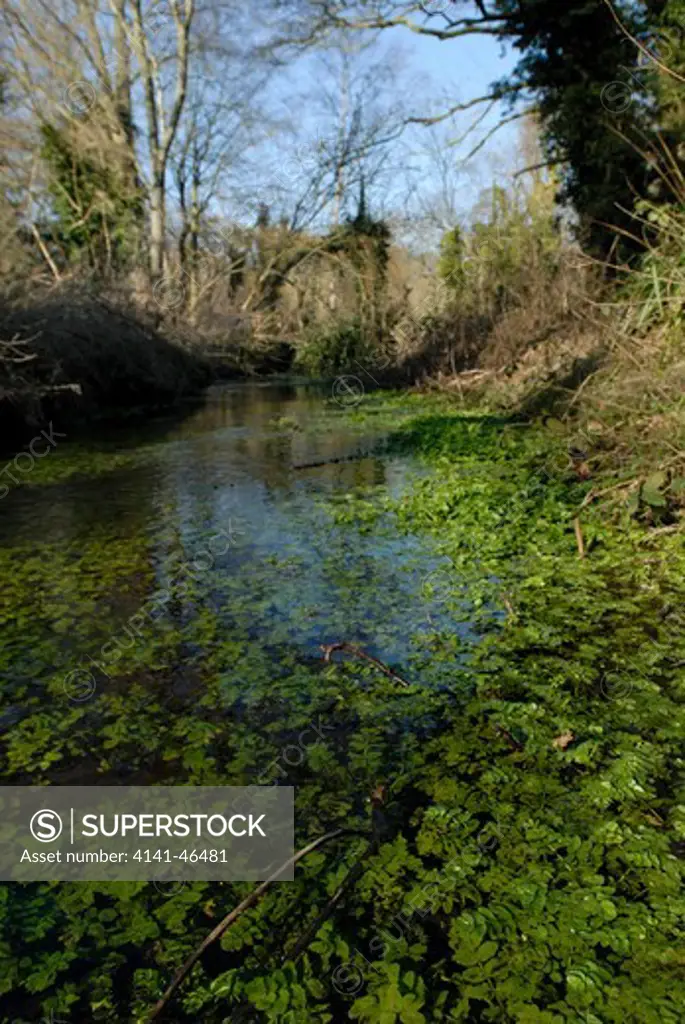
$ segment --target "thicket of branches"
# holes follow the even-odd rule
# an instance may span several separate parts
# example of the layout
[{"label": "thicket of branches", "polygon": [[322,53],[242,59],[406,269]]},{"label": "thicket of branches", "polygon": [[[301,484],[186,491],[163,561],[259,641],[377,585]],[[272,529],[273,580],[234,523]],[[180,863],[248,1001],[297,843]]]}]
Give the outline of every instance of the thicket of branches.
[{"label": "thicket of branches", "polygon": [[[95,286],[123,287],[158,320],[179,318],[220,335],[236,325],[254,330],[258,338],[286,335],[317,312],[302,313],[303,270],[320,272],[332,288],[342,274],[358,292],[360,265],[353,252],[343,274],[344,240],[367,216],[364,198],[387,172],[388,151],[403,122],[394,92],[396,72],[359,42],[336,40],[321,53],[315,94],[282,97],[284,89],[303,89],[301,83],[287,80],[289,63],[274,50],[266,53],[259,40],[271,31],[258,12],[201,0],[61,0],[56,4],[4,0],[0,13],[6,33],[6,75],[2,97],[2,127],[5,145],[2,222],[5,240],[13,243],[13,264],[3,268],[3,289],[7,300],[46,274],[53,282],[89,278]],[[313,112],[306,122],[291,106],[297,100]],[[270,86],[279,74],[280,100]]]},{"label": "thicket of branches", "polygon": [[[206,0],[1,0],[0,13],[5,32],[0,128],[4,145],[0,223],[4,243],[0,275],[5,306],[39,286],[88,281],[148,315],[153,326],[180,327],[186,338],[233,339],[253,351],[284,344],[301,366],[315,373],[336,372],[358,358],[411,375],[488,368],[531,347],[595,298],[587,262],[602,264],[595,277],[619,277],[659,243],[662,222],[639,205],[648,199],[656,209],[677,210],[685,139],[682,95],[684,56],[682,0],[575,0],[561,8],[551,0],[459,0],[438,4],[367,1],[331,4],[320,0],[269,1],[258,9]],[[397,26],[456,48],[470,37],[491,36],[520,52],[514,72],[485,93],[437,110],[408,86],[384,41]],[[520,120],[523,128],[519,174],[482,192],[480,205],[469,216],[454,198],[460,176],[499,128]],[[407,203],[413,187],[406,133],[425,133],[423,168],[441,193]],[[313,88],[304,87],[300,62],[306,61]],[[436,226],[443,235],[439,253],[431,250]],[[457,140],[454,134],[471,115],[476,119]],[[408,244],[411,226],[425,244]]]}]

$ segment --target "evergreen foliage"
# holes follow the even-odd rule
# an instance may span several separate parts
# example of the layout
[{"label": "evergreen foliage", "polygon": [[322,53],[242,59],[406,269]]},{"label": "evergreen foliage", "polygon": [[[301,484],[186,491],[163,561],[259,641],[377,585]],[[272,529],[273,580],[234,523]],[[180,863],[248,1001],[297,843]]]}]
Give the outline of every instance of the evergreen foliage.
[{"label": "evergreen foliage", "polygon": [[[573,0],[562,5],[548,0],[529,0],[524,5],[515,0],[500,0],[496,6],[506,19],[506,33],[522,55],[512,80],[536,96],[544,129],[547,159],[564,169],[560,198],[571,205],[580,216],[580,238],[596,255],[605,256],[616,247],[615,228],[631,231],[633,206],[648,184],[649,170],[642,153],[654,135],[656,108],[653,78],[635,46],[612,17],[606,5],[596,0]],[[616,2],[616,8],[626,28],[636,37],[648,39],[658,27],[657,15],[636,4]],[[618,240],[619,252],[627,255],[639,248],[624,235]]]},{"label": "evergreen foliage", "polygon": [[69,261],[84,264],[100,271],[122,269],[130,260],[136,232],[135,228],[143,216],[142,198],[124,186],[121,175],[111,166],[83,152],[73,144],[66,129],[44,123],[41,127],[42,143],[41,156],[48,169],[50,178],[48,187],[57,221],[56,235]]}]

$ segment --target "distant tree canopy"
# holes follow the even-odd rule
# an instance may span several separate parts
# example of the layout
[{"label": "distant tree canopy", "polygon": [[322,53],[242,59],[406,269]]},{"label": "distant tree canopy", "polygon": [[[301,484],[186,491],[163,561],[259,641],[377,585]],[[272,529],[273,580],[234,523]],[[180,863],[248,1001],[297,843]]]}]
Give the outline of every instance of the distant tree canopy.
[{"label": "distant tree canopy", "polygon": [[538,171],[533,182],[525,187],[520,183],[508,191],[496,185],[483,194],[480,205],[483,210],[467,229],[457,226],[446,232],[441,241],[437,272],[451,299],[455,299],[462,311],[498,313],[511,306],[523,302],[528,291],[560,266],[564,236],[559,226],[555,201],[556,182],[553,176],[543,177]]},{"label": "distant tree canopy", "polygon": [[342,226],[332,230],[329,251],[344,251],[358,265],[366,262],[370,258],[380,280],[384,280],[388,264],[391,234],[390,228],[384,220],[374,218],[370,212],[367,205],[364,185],[362,181],[357,211],[353,217],[348,217]]}]

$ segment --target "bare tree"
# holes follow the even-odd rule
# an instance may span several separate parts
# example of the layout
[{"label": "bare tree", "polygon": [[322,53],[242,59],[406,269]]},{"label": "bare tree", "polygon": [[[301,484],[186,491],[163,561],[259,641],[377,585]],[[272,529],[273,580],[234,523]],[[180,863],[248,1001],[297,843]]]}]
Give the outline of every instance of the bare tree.
[{"label": "bare tree", "polygon": [[[108,168],[115,166],[146,197],[148,262],[151,279],[158,281],[165,272],[170,211],[179,203],[187,237],[197,235],[197,221],[211,204],[228,166],[237,166],[236,154],[246,148],[245,131],[255,124],[254,99],[266,83],[265,63],[254,59],[247,17],[237,0],[35,0],[0,0],[0,17],[7,30],[9,74],[23,95],[22,115],[34,139],[34,153],[41,148],[40,125],[60,125],[76,148]],[[74,210],[77,219],[91,212]]]},{"label": "bare tree", "polygon": [[[149,31],[149,16],[158,13],[158,7],[144,7],[142,0],[131,0],[132,17],[134,30],[131,36],[134,53],[141,71],[147,126],[147,141],[150,170],[150,270],[153,280],[160,278],[164,270],[166,226],[167,173],[171,151],[177,134],[182,113],[186,102],[190,56],[190,32],[196,12],[195,0],[168,0],[172,32],[167,31],[166,19],[156,23],[154,34]],[[165,66],[157,44],[161,37],[164,43],[170,38],[173,64],[172,83],[168,84]],[[116,0],[111,0],[113,12],[118,18],[120,11]]]},{"label": "bare tree", "polygon": [[[229,91],[226,97],[215,95],[203,80],[191,97],[172,161],[180,218],[178,238],[178,257],[188,288],[186,308],[192,320],[202,291],[211,286],[214,276],[232,257],[230,233],[216,226],[218,213],[230,200],[235,181],[244,169],[246,153],[254,141],[253,121],[256,115],[250,105],[252,96]],[[201,248],[208,258],[200,261]]]},{"label": "bare tree", "polygon": [[279,143],[278,164],[268,186],[266,200],[286,220],[291,230],[337,227],[345,214],[351,214],[358,200],[362,181],[371,200],[387,185],[393,166],[393,145],[401,136],[404,124],[402,91],[398,56],[395,51],[362,44],[360,39],[339,36],[329,42],[324,51],[310,58],[309,77],[313,84],[299,91],[296,101],[297,110],[307,111],[295,121],[283,115],[278,125]]},{"label": "bare tree", "polygon": [[[377,34],[387,29],[402,28],[412,33],[441,41],[446,41],[474,36],[486,36],[502,40],[510,28],[510,15],[504,5],[492,0],[423,0],[414,3],[401,0],[274,0],[264,0],[273,13],[268,45],[272,50],[285,54],[302,53],[314,48],[327,45],[331,39],[342,34]],[[485,94],[457,103],[449,103],[439,112],[428,116],[421,112],[411,113],[411,103],[406,108],[406,123],[435,124],[452,118],[456,115],[486,105],[490,110],[503,99],[514,100],[527,91],[523,82],[500,83],[495,81]],[[526,115],[528,111],[503,114],[479,145],[483,145],[503,126]]]},{"label": "bare tree", "polygon": [[[124,154],[134,164],[131,106],[131,80],[126,36],[123,30],[112,34],[112,26],[103,22],[97,0],[35,0],[1,0],[0,13],[7,35],[6,50],[8,75],[15,89],[21,92],[23,102],[16,113],[34,128],[41,125],[60,123],[67,125],[83,147],[92,152],[104,149],[109,159]],[[123,18],[125,0],[112,0],[118,4],[119,16]]]}]

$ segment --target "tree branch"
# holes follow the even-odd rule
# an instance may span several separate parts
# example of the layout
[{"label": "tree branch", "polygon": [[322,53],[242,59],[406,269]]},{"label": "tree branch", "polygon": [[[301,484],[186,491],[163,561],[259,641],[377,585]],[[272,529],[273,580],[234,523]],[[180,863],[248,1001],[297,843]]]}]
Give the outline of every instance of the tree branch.
[{"label": "tree branch", "polygon": [[35,224],[31,224],[31,230],[36,240],[40,250],[56,281],[59,282],[61,279],[58,269],[42,239],[38,230]]},{"label": "tree branch", "polygon": [[450,22],[447,28],[432,28],[428,25],[419,25],[405,15],[389,18],[380,17],[352,21],[335,14],[326,3],[324,10],[329,24],[337,28],[347,30],[379,30],[397,27],[404,27],[417,34],[430,36],[442,41],[470,35],[501,35],[507,19],[494,15],[486,15],[480,19],[466,18]]},{"label": "tree branch", "polygon": [[[489,130],[479,142],[464,158],[464,163],[473,158],[501,128],[532,113],[535,108],[527,108],[527,109],[500,120],[493,128]],[[453,146],[455,143],[451,143]]]},{"label": "tree branch", "polygon": [[431,125],[439,123],[451,117],[457,113],[463,112],[483,103],[494,103],[509,95],[514,95],[524,90],[526,86],[522,83],[503,88],[475,98],[465,103],[457,104],[441,114],[433,117],[409,117],[405,123],[414,123],[426,125]]},{"label": "tree branch", "polygon": [[331,662],[334,651],[339,650],[359,658],[367,661],[372,664],[388,677],[394,681],[398,682],[405,687],[409,687],[412,685],[378,659],[353,645],[346,642],[335,642],[337,643],[324,644],[320,645],[321,649],[324,653],[324,661]]},{"label": "tree branch", "polygon": [[179,65],[177,75],[175,100],[162,144],[162,156],[165,163],[174,140],[185,101],[187,92],[189,53],[189,33],[195,11],[194,0],[185,0],[182,17],[177,3],[172,3],[172,11],[177,33],[177,49]]},{"label": "tree branch", "polygon": [[[132,39],[136,54],[143,71],[143,78],[145,102],[148,123],[150,156],[154,175],[159,155],[160,138],[157,99],[155,92],[154,72],[144,32],[142,10],[140,0],[133,0],[132,7],[135,30]],[[115,14],[114,0],[109,0]]]},{"label": "tree branch", "polygon": [[563,162],[563,161],[556,159],[554,160],[547,160],[525,167],[514,173],[513,180],[515,180],[527,173],[546,168],[557,166]]},{"label": "tree branch", "polygon": [[233,909],[207,936],[181,967],[161,998],[151,1011],[148,1021],[157,1019],[166,1006],[177,989],[190,972],[206,949],[224,934],[233,923],[248,909],[256,903],[274,881],[278,880],[286,869],[296,864],[307,855],[326,843],[343,835],[360,834],[352,830],[341,828],[327,833],[308,844],[287,861],[268,879],[263,882]]},{"label": "tree branch", "polygon": [[624,35],[645,55],[657,65],[660,69],[680,82],[685,83],[685,78],[664,64],[642,43],[634,36],[630,32],[621,19],[612,3],[612,0],[604,0],[614,20]]}]

